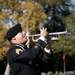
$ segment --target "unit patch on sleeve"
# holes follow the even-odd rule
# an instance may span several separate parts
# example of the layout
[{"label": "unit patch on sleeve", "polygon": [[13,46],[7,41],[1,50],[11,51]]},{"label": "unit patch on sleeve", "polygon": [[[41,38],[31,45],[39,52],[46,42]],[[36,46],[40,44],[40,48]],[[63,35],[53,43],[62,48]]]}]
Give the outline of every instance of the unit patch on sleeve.
[{"label": "unit patch on sleeve", "polygon": [[24,51],[21,49],[16,49],[16,52],[18,55],[22,52]]},{"label": "unit patch on sleeve", "polygon": [[34,48],[38,48],[37,44],[36,46],[35,44]]}]

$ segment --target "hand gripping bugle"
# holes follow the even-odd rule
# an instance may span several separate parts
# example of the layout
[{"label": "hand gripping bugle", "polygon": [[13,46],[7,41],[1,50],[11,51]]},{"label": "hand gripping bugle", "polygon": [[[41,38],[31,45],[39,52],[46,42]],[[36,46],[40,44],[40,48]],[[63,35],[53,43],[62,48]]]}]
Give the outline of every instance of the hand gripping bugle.
[{"label": "hand gripping bugle", "polygon": [[[60,34],[67,34],[67,29],[66,31],[58,32],[49,33],[50,36],[52,36],[51,40],[59,40],[60,38]],[[27,23],[26,31],[27,35],[31,37],[32,37],[32,39],[34,42],[38,40],[39,39],[35,40],[34,41],[34,37],[39,37],[41,35],[39,34],[30,35],[30,33],[29,28]]]}]

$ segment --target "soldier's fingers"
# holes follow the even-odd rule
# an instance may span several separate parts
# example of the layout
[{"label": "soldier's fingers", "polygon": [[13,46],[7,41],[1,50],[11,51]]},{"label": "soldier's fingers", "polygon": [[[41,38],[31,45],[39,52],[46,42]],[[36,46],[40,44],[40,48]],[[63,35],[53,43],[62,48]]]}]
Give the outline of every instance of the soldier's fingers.
[{"label": "soldier's fingers", "polygon": [[40,31],[44,29],[44,27],[39,29],[41,30]]},{"label": "soldier's fingers", "polygon": [[42,30],[41,28],[40,31]]},{"label": "soldier's fingers", "polygon": [[47,28],[44,29],[47,30]]},{"label": "soldier's fingers", "polygon": [[44,26],[42,29],[44,30]]}]

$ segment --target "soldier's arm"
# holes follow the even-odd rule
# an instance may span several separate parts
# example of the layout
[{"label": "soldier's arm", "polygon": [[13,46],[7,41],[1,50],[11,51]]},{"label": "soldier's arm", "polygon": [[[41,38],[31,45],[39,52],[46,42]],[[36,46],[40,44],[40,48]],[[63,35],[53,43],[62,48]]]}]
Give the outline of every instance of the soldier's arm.
[{"label": "soldier's arm", "polygon": [[40,55],[41,60],[42,59],[44,63],[46,63],[50,62],[50,61],[53,57],[53,52],[50,46],[51,46],[51,38],[48,34],[46,38],[47,39],[46,42],[47,40],[47,45],[44,49],[42,53]]}]

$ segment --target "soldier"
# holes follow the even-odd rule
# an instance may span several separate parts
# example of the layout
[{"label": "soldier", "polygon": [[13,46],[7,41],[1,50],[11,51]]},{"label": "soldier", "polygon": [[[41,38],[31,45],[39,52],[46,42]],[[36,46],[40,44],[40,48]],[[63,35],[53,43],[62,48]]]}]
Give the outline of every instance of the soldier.
[{"label": "soldier", "polygon": [[9,29],[6,34],[6,38],[7,38],[11,45],[7,53],[7,58],[10,68],[12,75],[41,75],[41,72],[39,68],[39,64],[38,62],[36,64],[36,61],[38,61],[38,58],[39,59],[45,63],[49,62],[47,61],[50,57],[51,55],[51,51],[50,49],[46,49],[47,44],[46,37],[48,35],[47,30],[48,29],[44,28],[40,29],[40,35],[39,40],[34,44],[36,45],[31,48],[27,48],[27,46],[25,45],[27,41],[26,33],[22,30],[22,28],[20,24],[16,24],[16,25]]}]

